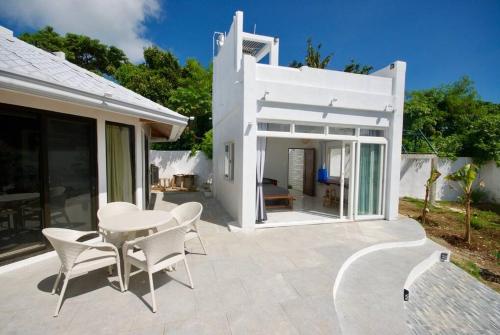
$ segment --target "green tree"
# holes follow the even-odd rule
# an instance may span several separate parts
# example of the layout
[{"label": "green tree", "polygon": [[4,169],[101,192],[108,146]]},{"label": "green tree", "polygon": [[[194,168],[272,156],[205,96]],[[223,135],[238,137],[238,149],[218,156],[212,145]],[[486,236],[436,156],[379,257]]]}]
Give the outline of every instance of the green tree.
[{"label": "green tree", "polygon": [[308,38],[307,42],[306,53],[304,63],[294,60],[288,66],[297,68],[302,67],[304,64],[309,67],[323,69],[327,68],[334,54],[330,53],[323,57],[321,55],[321,50],[322,45],[321,43],[314,47],[312,42],[312,38]]},{"label": "green tree", "polygon": [[408,94],[405,104],[404,117],[405,136],[403,138],[403,144],[408,151],[415,152],[429,152],[429,147],[423,139],[415,136],[421,134],[427,138],[440,155],[449,157],[466,156],[473,157],[476,162],[481,163],[492,160],[500,165],[500,129],[499,125],[500,105],[485,102],[480,99],[472,81],[468,77],[464,77],[451,84],[429,89],[414,91]]},{"label": "green tree", "polygon": [[52,27],[48,26],[33,33],[24,33],[19,36],[20,39],[37,47],[50,52],[60,51],[64,52],[67,60],[75,64],[98,74],[104,74],[112,76],[115,72],[117,68],[124,64],[128,63],[128,59],[122,50],[115,47],[102,44],[99,40],[83,35],[68,33],[64,36],[59,35]]},{"label": "green tree", "polygon": [[461,199],[464,205],[465,209],[465,227],[464,240],[470,245],[471,239],[471,225],[472,209],[471,205],[474,181],[476,180],[478,172],[478,167],[473,164],[467,164],[455,172],[446,176],[446,180],[457,182],[459,189],[462,193]]},{"label": "green tree", "polygon": [[351,60],[351,63],[346,65],[344,68],[344,72],[347,72],[361,74],[368,74],[373,70],[373,66],[369,65],[362,65],[356,62],[354,61],[356,60]]}]

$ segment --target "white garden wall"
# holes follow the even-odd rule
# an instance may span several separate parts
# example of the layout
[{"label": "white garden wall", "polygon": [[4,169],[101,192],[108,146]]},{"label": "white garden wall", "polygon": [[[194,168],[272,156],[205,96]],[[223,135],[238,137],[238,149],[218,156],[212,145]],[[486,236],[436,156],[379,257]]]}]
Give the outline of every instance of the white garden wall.
[{"label": "white garden wall", "polygon": [[200,151],[196,152],[196,154],[192,156],[190,151],[164,151],[150,150],[150,163],[153,164],[159,168],[159,179],[165,178],[170,179],[176,174],[193,174],[197,175],[195,182],[199,186],[212,179],[212,160],[208,159],[204,153]]},{"label": "white garden wall", "polygon": [[[197,184],[200,185],[212,178],[212,162],[201,151],[191,157],[189,151],[158,151],[152,150],[150,154],[150,162],[159,167],[159,178],[169,178],[178,173],[198,175]],[[400,183],[400,197],[406,196],[423,199],[425,194],[425,183],[430,174],[432,155],[418,154],[403,154],[401,162]],[[458,194],[443,177],[472,161],[466,157],[461,157],[454,161],[444,158],[437,159],[437,167],[443,176],[438,179],[435,188],[436,200],[456,200]],[[484,181],[486,191],[491,202],[500,203],[500,170],[494,162],[490,162],[481,168],[478,180]],[[270,165],[266,164],[267,172],[266,177],[278,179],[280,186],[286,187],[286,170],[281,165],[278,170],[274,169],[275,164]],[[291,143],[286,142],[287,146],[281,148],[284,156],[280,160],[286,163],[287,150]],[[273,151],[274,146],[272,142],[279,143],[280,139],[271,139],[269,152]],[[309,147],[306,145],[298,145],[302,142],[297,140],[292,147]],[[279,152],[275,152],[268,157],[278,157]]]},{"label": "white garden wall", "polygon": [[[431,161],[434,155],[411,154],[403,154],[402,157],[400,179],[400,197],[406,196],[423,199],[425,195],[425,184],[430,174],[431,166]],[[460,193],[443,177],[454,172],[464,165],[471,162],[471,158],[465,157],[460,157],[455,160],[444,158],[437,158],[437,170],[441,173],[441,177],[437,181],[435,187],[435,200],[448,200],[452,201],[456,200]],[[489,162],[480,169],[478,181],[483,181],[485,185],[485,190],[488,194],[489,200],[496,203],[500,203],[500,170],[494,162]]]}]

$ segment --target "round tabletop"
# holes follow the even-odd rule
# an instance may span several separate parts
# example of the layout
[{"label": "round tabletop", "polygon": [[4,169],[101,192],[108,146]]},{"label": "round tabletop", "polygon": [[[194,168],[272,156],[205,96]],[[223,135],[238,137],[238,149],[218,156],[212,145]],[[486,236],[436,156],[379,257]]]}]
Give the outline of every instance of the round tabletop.
[{"label": "round tabletop", "polygon": [[174,218],[170,212],[158,210],[141,210],[117,215],[106,218],[100,221],[99,226],[102,229],[114,232],[131,232],[151,229],[166,224]]}]

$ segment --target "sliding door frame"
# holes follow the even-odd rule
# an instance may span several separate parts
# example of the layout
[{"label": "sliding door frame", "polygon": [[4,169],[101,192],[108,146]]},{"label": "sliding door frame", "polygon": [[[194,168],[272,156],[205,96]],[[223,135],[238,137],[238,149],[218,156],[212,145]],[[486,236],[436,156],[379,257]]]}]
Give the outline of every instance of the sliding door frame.
[{"label": "sliding door frame", "polygon": [[[38,122],[39,135],[38,172],[39,176],[40,208],[42,212],[41,217],[40,228],[45,228],[50,227],[51,217],[49,199],[50,195],[49,186],[48,145],[48,119],[69,120],[75,120],[87,122],[90,126],[90,139],[89,148],[90,154],[89,158],[90,162],[90,172],[91,176],[89,182],[90,186],[91,206],[91,230],[97,229],[97,212],[99,204],[98,199],[98,185],[97,138],[97,119],[76,115],[63,113],[23,106],[0,103],[0,111],[6,110],[13,113],[13,115],[32,114],[37,116]],[[45,246],[40,245],[40,249],[22,251],[8,259],[14,261],[18,258],[28,254],[37,252],[51,246],[44,239],[39,242],[45,244]]]}]

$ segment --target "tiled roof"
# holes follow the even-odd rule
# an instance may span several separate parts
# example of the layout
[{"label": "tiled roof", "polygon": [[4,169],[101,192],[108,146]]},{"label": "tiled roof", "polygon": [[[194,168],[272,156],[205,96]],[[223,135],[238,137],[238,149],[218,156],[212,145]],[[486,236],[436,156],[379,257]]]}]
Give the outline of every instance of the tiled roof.
[{"label": "tiled roof", "polygon": [[29,79],[35,79],[44,82],[49,86],[56,85],[89,94],[110,98],[114,101],[127,104],[132,109],[135,105],[141,109],[145,109],[156,114],[160,114],[178,119],[181,123],[185,123],[187,118],[124,87],[114,82],[89,71],[53,54],[38,48],[12,36],[8,30],[0,26],[0,77],[8,73]]}]

